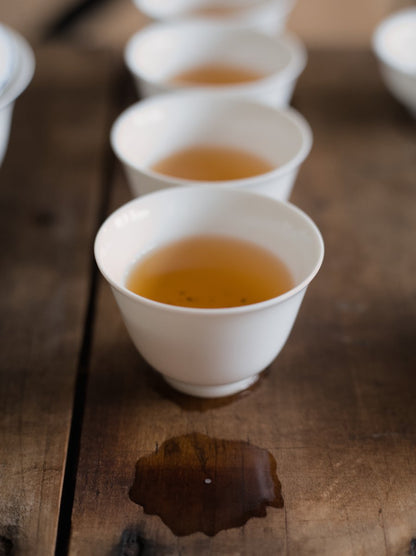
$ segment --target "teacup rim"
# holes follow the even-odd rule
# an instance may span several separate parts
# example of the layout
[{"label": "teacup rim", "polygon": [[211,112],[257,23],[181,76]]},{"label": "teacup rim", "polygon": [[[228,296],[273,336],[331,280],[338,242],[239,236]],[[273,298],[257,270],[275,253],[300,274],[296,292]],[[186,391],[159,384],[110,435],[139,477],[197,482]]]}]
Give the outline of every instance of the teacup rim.
[{"label": "teacup rim", "polygon": [[248,196],[258,200],[261,199],[265,202],[280,205],[284,210],[288,210],[300,217],[312,230],[318,243],[319,254],[313,268],[301,282],[282,294],[261,302],[234,307],[220,308],[197,308],[172,305],[152,300],[132,292],[125,286],[119,283],[109,276],[100,261],[99,248],[100,239],[106,228],[122,214],[136,204],[143,203],[146,199],[173,194],[179,194],[189,189],[185,186],[172,189],[162,189],[134,198],[120,206],[103,221],[96,234],[93,248],[96,264],[101,273],[110,286],[136,303],[161,310],[177,313],[208,316],[230,315],[242,313],[249,313],[264,310],[288,300],[296,295],[307,287],[317,274],[322,265],[325,252],[325,246],[321,231],[309,215],[291,202],[271,198],[252,191],[233,189],[214,189],[210,186],[204,185],[198,185],[192,190],[207,191],[219,196],[224,195]]},{"label": "teacup rim", "polygon": [[[218,97],[204,91],[183,90],[179,91],[162,93],[137,101],[121,112],[111,126],[110,135],[110,141],[113,151],[124,164],[134,170],[154,179],[164,180],[165,188],[175,187],[179,185],[193,186],[206,185],[213,187],[225,187],[230,186],[241,188],[255,186],[258,182],[262,182],[266,177],[270,179],[275,178],[277,179],[290,172],[304,161],[311,151],[313,142],[313,133],[311,127],[304,116],[292,107],[279,108],[246,98]],[[147,106],[165,100],[173,100],[180,97],[184,98],[199,97],[213,103],[244,104],[277,114],[291,122],[300,132],[302,139],[300,148],[288,161],[269,171],[252,177],[230,180],[221,180],[213,182],[202,180],[193,180],[165,175],[154,171],[148,167],[136,164],[127,157],[119,147],[117,137],[119,128],[125,120],[129,119],[136,111],[141,110]]]}]

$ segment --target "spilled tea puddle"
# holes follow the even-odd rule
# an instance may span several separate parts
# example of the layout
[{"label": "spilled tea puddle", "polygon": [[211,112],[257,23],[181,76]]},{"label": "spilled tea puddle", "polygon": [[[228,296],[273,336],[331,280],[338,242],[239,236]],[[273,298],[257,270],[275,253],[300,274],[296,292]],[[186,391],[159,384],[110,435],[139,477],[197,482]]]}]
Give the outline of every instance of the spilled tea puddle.
[{"label": "spilled tea puddle", "polygon": [[129,492],[130,500],[143,507],[145,513],[159,516],[175,535],[182,536],[198,532],[214,537],[221,530],[243,526],[251,517],[265,517],[267,506],[282,508],[284,504],[281,492],[281,484],[277,477],[275,460],[268,451],[245,442],[216,439],[198,433],[171,438],[162,444],[155,453],[139,459],[137,463],[134,483]]}]

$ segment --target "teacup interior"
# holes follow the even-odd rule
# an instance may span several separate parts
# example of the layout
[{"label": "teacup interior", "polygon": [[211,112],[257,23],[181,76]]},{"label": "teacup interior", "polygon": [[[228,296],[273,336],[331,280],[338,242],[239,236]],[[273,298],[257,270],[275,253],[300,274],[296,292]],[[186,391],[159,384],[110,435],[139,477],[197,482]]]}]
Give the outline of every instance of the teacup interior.
[{"label": "teacup interior", "polygon": [[97,261],[104,275],[118,287],[123,287],[128,273],[139,257],[157,247],[185,237],[200,235],[211,235],[233,237],[253,242],[273,252],[288,266],[295,283],[295,288],[312,277],[319,267],[323,254],[323,243],[318,229],[306,215],[294,206],[252,193],[228,189],[215,190],[202,186],[191,188],[178,188],[160,191],[136,199],[124,206],[108,218],[97,235],[95,250]]},{"label": "teacup interior", "polygon": [[[126,53],[129,66],[140,75],[146,79],[159,82],[167,81],[183,70],[200,65],[209,64],[221,64],[233,67],[240,67],[256,71],[262,78],[277,74],[289,65],[291,61],[291,52],[288,46],[282,41],[277,40],[258,32],[224,28],[208,24],[194,22],[156,26],[143,33],[138,34],[130,43]],[[199,48],[194,49],[197,43]]]},{"label": "teacup interior", "polygon": [[192,146],[224,146],[244,150],[258,156],[277,168],[291,161],[302,149],[305,142],[306,124],[301,124],[293,113],[280,111],[250,101],[231,99],[214,99],[208,95],[183,93],[174,95],[163,95],[138,103],[124,113],[113,129],[112,138],[113,144],[121,159],[133,167],[147,171],[158,161],[176,151]]}]

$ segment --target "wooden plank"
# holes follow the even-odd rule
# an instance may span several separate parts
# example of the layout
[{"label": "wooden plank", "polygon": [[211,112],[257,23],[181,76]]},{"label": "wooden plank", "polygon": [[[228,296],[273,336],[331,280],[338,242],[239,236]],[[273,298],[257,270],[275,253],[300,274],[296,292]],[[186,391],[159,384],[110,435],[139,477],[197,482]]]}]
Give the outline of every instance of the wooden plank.
[{"label": "wooden plank", "polygon": [[16,104],[10,144],[0,175],[1,234],[3,245],[1,250],[0,399],[0,554],[46,555],[54,553],[60,500],[78,361],[88,300],[91,263],[91,245],[98,216],[97,208],[100,197],[102,155],[107,141],[109,96],[111,96],[113,59],[54,45],[36,52],[37,68],[34,80]]},{"label": "wooden plank", "polygon": [[36,3],[29,3],[24,0],[16,0],[12,2],[3,2],[0,8],[0,19],[2,23],[11,27],[23,35],[30,42],[34,45],[40,44],[47,29],[66,12],[76,8],[79,3],[77,0],[60,0],[60,2],[53,2],[50,0],[36,0]]},{"label": "wooden plank", "polygon": [[112,49],[119,53],[121,60],[123,48],[131,36],[145,25],[150,23],[150,20],[140,11],[136,7],[132,0],[118,0],[115,2],[106,2],[98,9],[92,10],[73,24],[68,33],[71,41],[96,48]]},{"label": "wooden plank", "polygon": [[[315,136],[314,147],[298,178],[292,201],[308,212],[321,228],[326,242],[326,257],[321,273],[309,289],[289,342],[255,389],[230,401],[213,403],[194,400],[168,391],[136,352],[126,334],[108,286],[101,281],[72,525],[70,555],[107,554],[177,555],[181,554],[308,555],[407,554],[416,530],[414,449],[416,440],[416,408],[414,400],[416,386],[414,340],[416,301],[414,275],[416,269],[414,191],[415,130],[407,113],[383,90],[372,55],[367,52],[331,52],[311,52],[308,68],[298,87],[295,104],[311,123]],[[243,526],[222,530],[212,537],[200,532],[178,537],[158,515],[150,515],[129,499],[137,461],[160,450],[165,441],[193,433],[227,441],[244,441],[269,452],[275,461],[284,500],[284,508],[268,507],[266,517],[249,519]],[[114,180],[113,208],[130,198],[121,173]],[[163,491],[159,496],[161,504],[174,504]],[[198,504],[189,504],[189,512],[198,512]],[[185,464],[179,480],[187,481]]]},{"label": "wooden plank", "polygon": [[331,2],[331,0],[314,0],[310,2],[296,2],[289,21],[289,28],[305,40],[309,47],[332,48],[366,48],[368,44],[376,26],[381,20],[389,14],[404,7],[406,3],[405,0],[375,0],[368,3],[365,11],[361,9],[360,3],[353,1],[341,4]]}]

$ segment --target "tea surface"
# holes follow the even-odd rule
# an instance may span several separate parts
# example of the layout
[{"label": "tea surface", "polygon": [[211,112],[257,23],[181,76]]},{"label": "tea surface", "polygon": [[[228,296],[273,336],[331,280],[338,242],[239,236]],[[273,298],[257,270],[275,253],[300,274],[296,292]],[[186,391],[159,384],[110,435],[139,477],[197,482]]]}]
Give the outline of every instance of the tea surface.
[{"label": "tea surface", "polygon": [[264,77],[264,74],[254,70],[230,65],[218,64],[207,64],[190,68],[177,74],[170,79],[171,83],[177,85],[223,85],[238,84],[255,81]]},{"label": "tea surface", "polygon": [[155,163],[151,168],[154,171],[166,175],[186,179],[204,181],[216,181],[240,179],[251,177],[272,171],[275,167],[269,162],[254,154],[241,149],[219,146],[193,146],[173,153]]},{"label": "tea surface", "polygon": [[196,236],[174,242],[154,250],[139,259],[127,277],[126,287],[137,294],[159,302],[179,306],[199,308],[220,308],[240,306],[260,302],[280,295],[293,287],[293,280],[289,270],[275,254],[253,243],[238,239],[219,236]]}]

